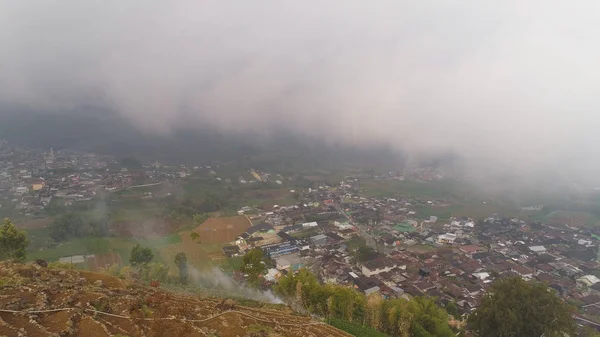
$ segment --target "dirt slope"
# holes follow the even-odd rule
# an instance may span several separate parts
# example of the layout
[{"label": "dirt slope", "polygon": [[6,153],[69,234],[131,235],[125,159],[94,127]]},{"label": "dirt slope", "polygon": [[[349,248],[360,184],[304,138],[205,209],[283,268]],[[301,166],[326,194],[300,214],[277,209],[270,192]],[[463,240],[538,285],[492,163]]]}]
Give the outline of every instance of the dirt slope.
[{"label": "dirt slope", "polygon": [[330,326],[322,324],[307,317],[296,315],[286,308],[255,308],[242,306],[232,301],[184,295],[145,286],[106,275],[83,271],[49,269],[34,265],[4,264],[0,265],[0,336],[82,336],[89,337],[112,336],[220,336],[224,337],[247,336],[265,337],[270,336],[345,337],[350,335]]}]

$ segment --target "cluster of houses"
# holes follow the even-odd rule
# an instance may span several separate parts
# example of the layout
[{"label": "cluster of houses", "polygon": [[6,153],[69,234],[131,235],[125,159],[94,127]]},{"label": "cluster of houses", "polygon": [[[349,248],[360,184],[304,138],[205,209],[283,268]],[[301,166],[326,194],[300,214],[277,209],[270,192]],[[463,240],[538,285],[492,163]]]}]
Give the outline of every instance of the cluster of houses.
[{"label": "cluster of houses", "polygon": [[[252,247],[260,247],[266,255],[275,260],[275,266],[264,275],[267,281],[276,282],[278,277],[304,266],[316,273],[323,282],[350,286],[368,295],[377,292],[388,298],[426,295],[435,297],[442,306],[453,301],[464,314],[476,307],[495,279],[516,276],[526,279],[545,282],[562,297],[581,304],[581,310],[589,317],[600,317],[600,258],[598,237],[586,230],[565,226],[552,226],[494,215],[486,219],[477,221],[469,218],[452,218],[441,222],[436,216],[418,217],[413,209],[426,205],[441,205],[445,201],[362,197],[352,191],[352,183],[343,184],[339,187],[333,188],[326,186],[312,190],[304,196],[299,204],[267,210],[260,215],[264,221],[239,237],[235,244],[240,254]],[[372,237],[376,251],[365,260],[360,258],[354,241],[366,235]],[[275,241],[264,241],[269,234],[275,237]]]},{"label": "cluster of houses", "polygon": [[[46,207],[54,200],[60,200],[62,205],[69,206],[74,203],[90,200],[102,191],[113,191],[125,188],[156,184],[180,178],[179,172],[174,172],[148,167],[136,170],[130,170],[120,167],[116,159],[108,156],[64,150],[58,151],[51,150],[45,151],[19,147],[0,140],[0,209],[4,215],[18,214],[35,216],[43,213]],[[147,198],[152,197],[151,193],[143,196]]]}]

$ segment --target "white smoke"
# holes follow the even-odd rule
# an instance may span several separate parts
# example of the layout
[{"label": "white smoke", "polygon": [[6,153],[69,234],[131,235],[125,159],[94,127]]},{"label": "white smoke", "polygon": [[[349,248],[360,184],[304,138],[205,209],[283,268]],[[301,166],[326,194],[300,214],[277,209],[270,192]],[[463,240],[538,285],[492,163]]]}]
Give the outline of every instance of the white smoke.
[{"label": "white smoke", "polygon": [[255,289],[249,288],[239,284],[232,279],[218,268],[214,268],[204,271],[200,271],[193,267],[188,265],[189,271],[189,275],[194,284],[203,287],[223,291],[233,296],[237,296],[268,303],[276,304],[280,304],[284,303],[281,299],[276,296],[270,291],[262,291]]}]

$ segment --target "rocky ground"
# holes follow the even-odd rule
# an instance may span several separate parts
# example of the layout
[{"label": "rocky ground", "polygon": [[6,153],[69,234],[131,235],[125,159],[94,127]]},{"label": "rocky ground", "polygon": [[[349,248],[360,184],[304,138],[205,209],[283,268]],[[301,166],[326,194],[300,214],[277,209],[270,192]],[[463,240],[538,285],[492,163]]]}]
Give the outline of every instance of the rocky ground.
[{"label": "rocky ground", "polygon": [[108,275],[82,271],[46,268],[36,264],[14,264],[2,263],[0,267],[0,336],[81,336],[89,337],[112,336],[178,336],[266,337],[283,336],[346,337],[350,335],[333,327],[323,324],[308,317],[295,314],[285,306],[266,308],[254,308],[240,305],[233,300],[207,298],[170,292],[159,288],[146,287],[131,280],[123,280]]}]

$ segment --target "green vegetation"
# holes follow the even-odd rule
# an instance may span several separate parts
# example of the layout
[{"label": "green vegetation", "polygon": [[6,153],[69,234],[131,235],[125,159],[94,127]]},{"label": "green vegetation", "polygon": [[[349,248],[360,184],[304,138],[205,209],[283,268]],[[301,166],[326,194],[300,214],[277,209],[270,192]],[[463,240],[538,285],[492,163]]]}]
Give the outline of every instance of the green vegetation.
[{"label": "green vegetation", "polygon": [[393,229],[399,232],[404,233],[408,233],[416,231],[415,227],[407,223],[399,223],[394,226],[393,225]]},{"label": "green vegetation", "polygon": [[340,319],[334,318],[329,321],[329,324],[354,336],[361,337],[387,337],[388,335],[378,331],[370,327]]},{"label": "green vegetation", "polygon": [[76,237],[96,236],[99,237],[108,235],[109,229],[109,223],[107,218],[101,218],[95,219],[90,217],[85,218],[78,214],[70,212],[72,213],[67,213],[55,219],[50,226],[50,236],[56,241],[64,241]]},{"label": "green vegetation", "polygon": [[5,219],[0,227],[0,260],[14,260],[23,261],[26,256],[26,250],[29,243],[30,242],[25,231],[17,229],[15,225],[8,219]]},{"label": "green vegetation", "polygon": [[290,273],[280,279],[274,289],[276,293],[287,299],[294,304],[301,306],[313,314],[332,320],[338,319],[359,325],[365,325],[386,334],[393,336],[407,336],[428,337],[432,336],[447,337],[456,335],[448,324],[448,314],[434,303],[431,299],[423,297],[416,297],[410,300],[399,299],[385,300],[378,294],[372,294],[368,297],[350,288],[336,285],[321,285],[315,276],[305,269],[301,269],[296,275]]},{"label": "green vegetation", "polygon": [[181,252],[176,254],[174,261],[176,265],[177,265],[179,269],[179,272],[180,282],[184,284],[188,283],[189,275],[187,261],[187,257],[185,253]]},{"label": "green vegetation", "polygon": [[150,248],[142,247],[138,244],[132,248],[131,255],[129,259],[129,263],[134,267],[138,267],[141,269],[147,266],[153,258],[154,256]]},{"label": "green vegetation", "polygon": [[312,228],[307,230],[306,230],[291,234],[292,237],[300,239],[306,238],[319,234],[319,229],[317,228]]},{"label": "green vegetation", "polygon": [[469,328],[474,331],[480,336],[493,337],[516,336],[539,336],[556,337],[575,334],[575,323],[571,316],[574,310],[559,298],[542,283],[528,283],[518,277],[501,280],[493,284],[491,291],[483,298],[479,307],[469,316],[468,323]]},{"label": "green vegetation", "polygon": [[363,195],[371,197],[394,197],[400,195],[406,195],[416,197],[437,199],[448,198],[460,200],[470,199],[477,196],[477,193],[465,183],[446,179],[426,182],[422,182],[407,180],[403,181],[393,180],[376,180],[364,181],[360,183],[361,189],[365,189]]},{"label": "green vegetation", "polygon": [[255,248],[247,252],[243,257],[243,263],[241,269],[241,271],[248,275],[248,283],[253,286],[258,286],[260,281],[260,276],[266,269],[266,267],[262,250],[259,248]]},{"label": "green vegetation", "polygon": [[155,256],[159,257],[158,248],[181,242],[181,237],[177,234],[173,234],[166,237],[162,237],[139,240],[133,238],[115,237],[97,237],[75,238],[63,243],[55,244],[52,246],[48,247],[47,236],[48,229],[41,228],[29,231],[32,239],[32,244],[27,255],[27,260],[34,260],[40,258],[49,261],[56,261],[62,257],[76,255],[103,254],[112,252],[120,255],[123,261],[128,261],[133,247],[137,244],[151,248]]},{"label": "green vegetation", "polygon": [[250,324],[247,329],[246,329],[248,333],[255,333],[268,334],[274,332],[273,328],[269,326],[258,324]]}]

